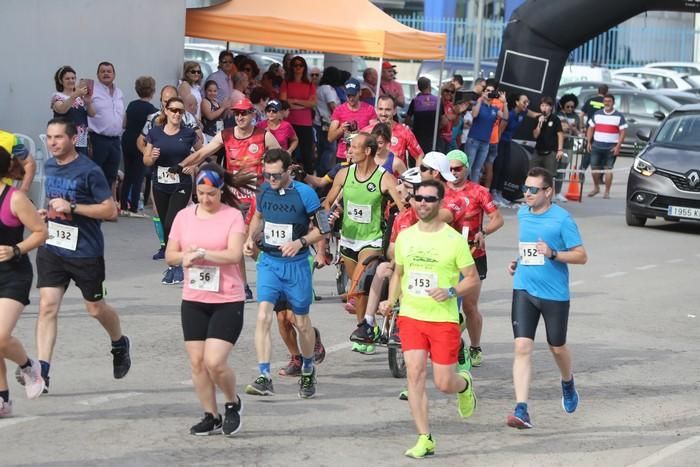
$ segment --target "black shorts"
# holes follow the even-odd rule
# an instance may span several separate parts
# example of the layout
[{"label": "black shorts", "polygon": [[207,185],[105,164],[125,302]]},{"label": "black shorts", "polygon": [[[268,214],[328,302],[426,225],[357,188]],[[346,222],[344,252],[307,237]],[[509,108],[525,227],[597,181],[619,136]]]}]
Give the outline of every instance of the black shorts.
[{"label": "black shorts", "polygon": [[358,262],[359,256],[363,250],[368,249],[376,251],[379,253],[383,252],[381,247],[366,246],[357,251],[347,247],[340,247],[340,252],[341,256],[345,257],[351,260],[356,263]]},{"label": "black shorts", "polygon": [[37,288],[56,287],[67,289],[71,280],[75,282],[76,286],[80,289],[83,297],[86,301],[95,302],[102,300],[106,295],[106,290],[104,285],[105,277],[105,265],[103,257],[81,258],[67,258],[56,255],[43,247],[39,247],[36,258],[37,274]]},{"label": "black shorts", "polygon": [[274,305],[274,308],[273,308],[275,312],[280,312],[292,309],[291,304],[285,299],[287,298],[279,298]]},{"label": "black shorts", "polygon": [[566,342],[570,302],[541,299],[533,296],[523,290],[513,290],[511,316],[514,338],[523,337],[534,340],[540,315],[544,318],[548,345],[555,347],[563,346]]},{"label": "black shorts", "polygon": [[210,338],[220,339],[229,342],[234,345],[241,333],[243,325],[243,313],[245,302],[212,303],[214,304],[182,300],[181,308],[181,322],[185,341],[204,341]]},{"label": "black shorts", "polygon": [[18,263],[6,262],[1,264],[0,269],[0,298],[6,298],[14,300],[26,306],[30,303],[29,296],[33,279],[33,272],[31,264],[27,256],[23,255]]},{"label": "black shorts", "polygon": [[486,255],[484,255],[473,259],[477,270],[480,280],[484,281],[487,276],[487,259]]}]

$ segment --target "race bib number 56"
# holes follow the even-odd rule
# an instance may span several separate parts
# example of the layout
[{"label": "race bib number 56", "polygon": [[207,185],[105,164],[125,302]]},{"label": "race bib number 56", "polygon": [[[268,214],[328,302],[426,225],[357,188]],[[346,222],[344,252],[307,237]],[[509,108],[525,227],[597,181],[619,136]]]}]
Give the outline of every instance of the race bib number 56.
[{"label": "race bib number 56", "polygon": [[544,256],[538,253],[536,246],[536,242],[520,242],[519,245],[520,260],[521,258],[520,264],[528,266],[537,265],[544,265]]},{"label": "race bib number 56", "polygon": [[213,266],[201,266],[197,267],[191,267],[189,270],[189,289],[213,292],[219,292],[220,275],[220,271],[219,267]]}]

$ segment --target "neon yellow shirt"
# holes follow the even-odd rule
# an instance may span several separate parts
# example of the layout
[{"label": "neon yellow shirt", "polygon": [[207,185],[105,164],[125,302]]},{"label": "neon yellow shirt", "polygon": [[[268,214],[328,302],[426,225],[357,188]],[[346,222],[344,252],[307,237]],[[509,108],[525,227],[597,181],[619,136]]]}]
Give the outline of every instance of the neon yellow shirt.
[{"label": "neon yellow shirt", "polygon": [[443,288],[455,287],[459,281],[460,270],[474,264],[467,241],[463,236],[447,225],[438,232],[424,232],[419,230],[419,225],[417,224],[400,232],[395,243],[395,259],[397,264],[403,267],[401,286],[402,293],[400,315],[414,319],[432,322],[459,322],[459,314],[456,297],[439,303],[427,295],[426,289],[438,287]]}]

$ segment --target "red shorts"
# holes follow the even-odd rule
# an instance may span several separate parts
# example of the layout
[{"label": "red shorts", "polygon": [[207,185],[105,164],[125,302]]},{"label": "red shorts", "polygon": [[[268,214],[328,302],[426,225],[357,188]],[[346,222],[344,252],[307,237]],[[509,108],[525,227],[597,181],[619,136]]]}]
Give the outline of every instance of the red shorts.
[{"label": "red shorts", "polygon": [[402,349],[405,352],[411,350],[424,350],[430,352],[431,360],[435,363],[445,365],[456,364],[461,343],[461,337],[460,328],[458,323],[445,322],[435,322],[421,321],[399,315],[398,321],[399,333]]}]

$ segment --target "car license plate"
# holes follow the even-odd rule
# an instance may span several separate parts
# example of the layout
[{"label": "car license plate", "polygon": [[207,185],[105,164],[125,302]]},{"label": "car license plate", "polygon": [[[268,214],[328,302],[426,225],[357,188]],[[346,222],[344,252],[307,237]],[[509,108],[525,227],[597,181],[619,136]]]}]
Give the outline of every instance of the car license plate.
[{"label": "car license plate", "polygon": [[700,208],[695,208],[676,206],[668,206],[668,215],[675,217],[695,219],[700,219]]}]

